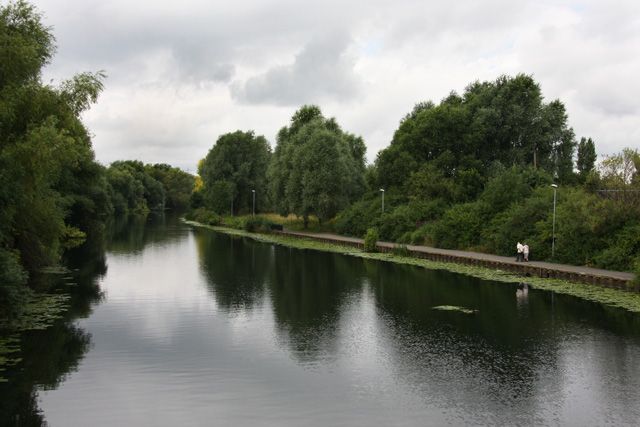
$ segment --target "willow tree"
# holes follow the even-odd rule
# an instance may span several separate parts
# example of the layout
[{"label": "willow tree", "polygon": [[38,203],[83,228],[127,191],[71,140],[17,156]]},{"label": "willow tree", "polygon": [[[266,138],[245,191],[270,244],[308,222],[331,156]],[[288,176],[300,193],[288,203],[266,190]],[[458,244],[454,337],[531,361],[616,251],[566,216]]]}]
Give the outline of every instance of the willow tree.
[{"label": "willow tree", "polygon": [[268,172],[271,199],[277,212],[282,215],[294,214],[302,217],[306,228],[310,216],[316,216],[322,228],[322,222],[330,219],[346,206],[358,198],[364,189],[365,159],[366,148],[362,138],[343,131],[334,118],[326,119],[317,105],[305,105],[294,114],[288,127],[282,127],[277,136],[277,143]]}]

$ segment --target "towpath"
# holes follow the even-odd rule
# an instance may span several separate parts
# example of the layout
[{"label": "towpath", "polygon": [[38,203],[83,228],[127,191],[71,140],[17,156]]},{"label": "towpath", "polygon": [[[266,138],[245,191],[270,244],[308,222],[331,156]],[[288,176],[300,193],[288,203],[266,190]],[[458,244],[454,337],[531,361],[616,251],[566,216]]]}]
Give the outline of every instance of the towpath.
[{"label": "towpath", "polygon": [[[567,265],[538,261],[531,261],[522,263],[515,261],[515,256],[509,257],[473,252],[435,248],[424,246],[406,245],[407,249],[418,254],[424,254],[426,259],[429,257],[425,255],[439,255],[453,259],[461,259],[476,260],[476,263],[486,262],[495,265],[501,265],[518,267],[526,265],[526,270],[537,269],[540,271],[557,271],[563,273],[588,277],[599,277],[615,279],[617,281],[627,282],[635,279],[635,274],[631,273],[606,270],[586,267]],[[350,246],[362,246],[364,243],[364,239],[341,236],[332,234],[316,233],[297,231],[292,231],[285,228],[283,233],[293,236],[310,238],[314,240],[324,241],[337,243],[341,242]],[[384,252],[390,252],[397,244],[386,242],[378,242],[377,244]]]}]

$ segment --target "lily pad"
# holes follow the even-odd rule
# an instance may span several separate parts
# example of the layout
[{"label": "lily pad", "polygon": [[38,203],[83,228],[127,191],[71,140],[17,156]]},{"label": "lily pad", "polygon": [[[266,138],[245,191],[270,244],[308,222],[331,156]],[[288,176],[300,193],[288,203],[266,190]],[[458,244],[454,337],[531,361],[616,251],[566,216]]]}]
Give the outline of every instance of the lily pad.
[{"label": "lily pad", "polygon": [[435,310],[448,311],[455,311],[460,312],[466,314],[473,314],[478,312],[478,310],[474,310],[458,306],[455,306],[446,305],[442,306],[436,306],[431,308]]}]

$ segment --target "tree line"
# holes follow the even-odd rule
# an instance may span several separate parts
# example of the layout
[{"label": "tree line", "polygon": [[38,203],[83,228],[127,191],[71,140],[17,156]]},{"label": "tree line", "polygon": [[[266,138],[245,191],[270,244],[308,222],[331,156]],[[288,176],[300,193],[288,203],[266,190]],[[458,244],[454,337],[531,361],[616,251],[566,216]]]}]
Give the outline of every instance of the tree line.
[{"label": "tree line", "polygon": [[0,9],[0,319],[16,314],[30,293],[27,279],[35,273],[58,262],[63,251],[88,239],[100,238],[106,219],[112,214],[147,211],[155,208],[186,207],[196,178],[167,164],[145,165],[138,161],[116,161],[107,168],[96,162],[89,133],[79,116],[95,102],[103,89],[106,76],[104,72],[78,74],[57,86],[42,84],[41,71],[51,60],[56,51],[55,40],[50,29],[42,23],[41,15],[31,4],[17,0]]},{"label": "tree line", "polygon": [[[204,209],[224,215],[261,211],[303,217],[305,226],[311,216],[317,217],[321,225],[330,222],[335,233],[363,238],[368,229],[375,229],[380,239],[387,241],[515,256],[516,241],[526,242],[530,246],[532,259],[626,271],[638,270],[640,250],[640,156],[637,150],[627,149],[618,154],[598,158],[593,139],[583,137],[578,141],[568,122],[568,114],[560,99],[545,103],[541,88],[532,76],[521,74],[514,77],[502,76],[493,81],[470,83],[462,95],[452,92],[437,105],[432,101],[419,102],[401,119],[388,147],[379,152],[373,165],[364,163],[365,147],[362,138],[341,130],[335,118],[326,119],[317,105],[305,105],[293,114],[289,123],[278,132],[273,152],[265,138],[242,130],[220,136],[198,168],[201,182],[191,197],[191,209]],[[207,221],[216,222],[221,218],[207,217]]]}]

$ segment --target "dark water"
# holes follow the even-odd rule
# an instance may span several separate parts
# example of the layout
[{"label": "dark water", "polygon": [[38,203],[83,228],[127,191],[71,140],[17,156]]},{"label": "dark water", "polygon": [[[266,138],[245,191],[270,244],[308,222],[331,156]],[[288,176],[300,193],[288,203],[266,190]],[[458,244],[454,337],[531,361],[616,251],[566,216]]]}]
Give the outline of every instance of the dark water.
[{"label": "dark water", "polygon": [[[184,225],[168,213],[116,222],[107,237],[106,248],[83,248],[68,261],[75,266],[72,307],[65,320],[44,331],[34,331],[22,336],[23,361],[5,374],[9,382],[0,384],[0,425],[103,426],[460,426],[477,425],[628,426],[640,424],[640,316],[572,298],[541,291],[518,292],[515,286],[418,268],[327,253],[274,246]],[[443,304],[478,310],[473,314],[432,309]]]}]

